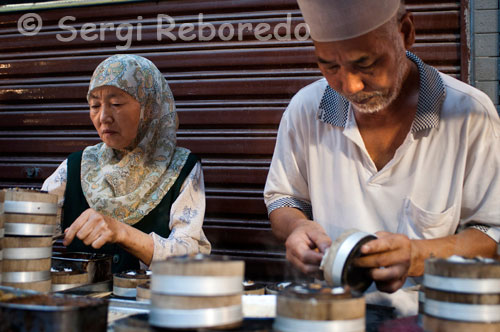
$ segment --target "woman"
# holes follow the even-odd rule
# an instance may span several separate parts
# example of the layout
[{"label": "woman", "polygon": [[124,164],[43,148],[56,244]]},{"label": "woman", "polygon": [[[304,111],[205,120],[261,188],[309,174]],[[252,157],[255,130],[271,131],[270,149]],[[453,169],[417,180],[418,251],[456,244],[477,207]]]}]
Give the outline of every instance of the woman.
[{"label": "woman", "polygon": [[55,193],[64,193],[62,227],[65,233],[64,242],[69,251],[99,252],[113,255],[113,272],[139,268],[139,260],[146,265],[168,256],[195,253],[210,253],[210,245],[202,230],[205,205],[203,176],[200,161],[185,148],[176,147],[176,133],[178,122],[172,94],[164,77],[152,62],[142,57],[134,55],[115,55],[105,60],[97,67],[92,76],[87,97],[90,108],[90,117],[100,137],[102,142],[70,155],[44,183],[42,189]]}]

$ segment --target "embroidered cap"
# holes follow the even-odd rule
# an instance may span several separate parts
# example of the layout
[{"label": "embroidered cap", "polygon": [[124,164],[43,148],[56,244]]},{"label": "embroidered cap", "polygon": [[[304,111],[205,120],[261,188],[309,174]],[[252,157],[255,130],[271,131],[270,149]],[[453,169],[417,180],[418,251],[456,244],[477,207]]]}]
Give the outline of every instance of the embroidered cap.
[{"label": "embroidered cap", "polygon": [[374,30],[390,20],[398,11],[400,4],[400,0],[297,0],[304,18],[310,29],[310,33],[313,40],[321,42],[327,42],[344,40],[354,38],[362,35]]}]

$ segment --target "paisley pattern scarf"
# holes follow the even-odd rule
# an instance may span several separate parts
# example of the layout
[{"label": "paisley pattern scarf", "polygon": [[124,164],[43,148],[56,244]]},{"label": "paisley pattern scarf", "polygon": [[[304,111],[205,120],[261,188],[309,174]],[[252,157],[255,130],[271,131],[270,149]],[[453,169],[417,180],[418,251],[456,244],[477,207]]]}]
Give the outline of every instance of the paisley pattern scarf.
[{"label": "paisley pattern scarf", "polygon": [[178,122],[172,93],[163,75],[151,61],[137,55],[114,55],[100,63],[92,75],[87,100],[91,91],[102,86],[114,86],[128,93],[141,104],[141,113],[137,136],[132,145],[123,150],[118,150],[108,147],[104,142],[84,148],[81,166],[81,183],[84,195],[90,207],[101,213],[131,225],[135,224],[157,206],[176,180],[189,154],[189,150],[176,147],[176,133]]}]

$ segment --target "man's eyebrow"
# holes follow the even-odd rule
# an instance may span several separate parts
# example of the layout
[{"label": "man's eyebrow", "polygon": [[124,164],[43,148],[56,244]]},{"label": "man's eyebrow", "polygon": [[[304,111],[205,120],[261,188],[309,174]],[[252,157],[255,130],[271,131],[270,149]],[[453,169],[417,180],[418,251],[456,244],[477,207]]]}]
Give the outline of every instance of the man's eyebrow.
[{"label": "man's eyebrow", "polygon": [[335,64],[332,62],[322,58],[319,56],[317,56],[317,61],[322,64]]},{"label": "man's eyebrow", "polygon": [[363,56],[358,59],[354,61],[353,62],[353,63],[358,64],[366,62],[368,59],[369,61],[369,57],[367,56]]}]

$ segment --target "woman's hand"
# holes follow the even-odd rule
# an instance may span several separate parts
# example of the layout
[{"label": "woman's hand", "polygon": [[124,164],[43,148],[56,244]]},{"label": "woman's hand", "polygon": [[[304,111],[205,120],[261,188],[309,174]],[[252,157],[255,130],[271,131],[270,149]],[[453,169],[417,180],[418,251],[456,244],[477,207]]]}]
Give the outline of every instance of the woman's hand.
[{"label": "woman's hand", "polygon": [[107,243],[119,243],[123,242],[124,234],[126,232],[125,227],[126,225],[108,216],[104,216],[93,209],[89,208],[82,213],[72,224],[71,226],[66,229],[63,243],[66,247],[72,242],[75,236],[82,240],[85,245],[91,246],[97,250]]}]

